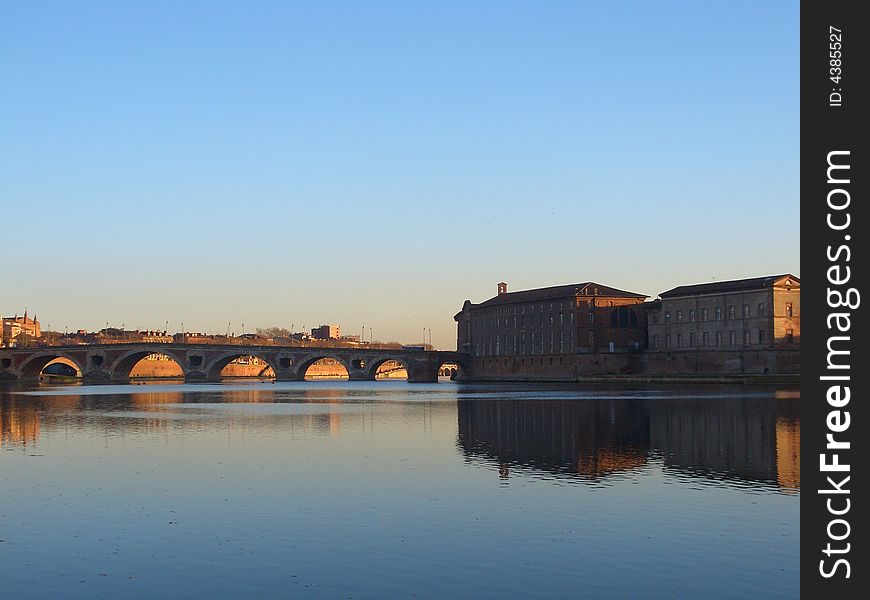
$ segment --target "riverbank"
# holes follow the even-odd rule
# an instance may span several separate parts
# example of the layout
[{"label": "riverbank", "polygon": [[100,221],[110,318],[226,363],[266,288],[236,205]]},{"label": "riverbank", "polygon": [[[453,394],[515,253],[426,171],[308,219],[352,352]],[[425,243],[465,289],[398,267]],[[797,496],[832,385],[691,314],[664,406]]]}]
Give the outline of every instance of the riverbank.
[{"label": "riverbank", "polygon": [[793,387],[800,387],[800,374],[761,375],[757,374],[727,375],[670,375],[664,376],[620,375],[607,375],[586,376],[571,378],[461,378],[462,383],[558,383],[605,384],[622,384],[631,385],[654,384],[727,384],[750,385],[777,385]]}]

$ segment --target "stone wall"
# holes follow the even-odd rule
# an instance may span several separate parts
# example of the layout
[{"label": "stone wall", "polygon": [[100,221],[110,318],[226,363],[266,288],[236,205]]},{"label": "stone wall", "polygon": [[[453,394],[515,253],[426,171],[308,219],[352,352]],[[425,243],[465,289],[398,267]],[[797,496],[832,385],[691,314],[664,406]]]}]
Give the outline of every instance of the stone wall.
[{"label": "stone wall", "polygon": [[783,349],[739,351],[689,351],[622,353],[583,353],[514,358],[480,358],[472,360],[471,370],[463,374],[466,380],[485,381],[576,381],[585,377],[627,375],[680,377],[678,376],[760,375],[766,374],[796,374],[800,372],[800,351]]}]

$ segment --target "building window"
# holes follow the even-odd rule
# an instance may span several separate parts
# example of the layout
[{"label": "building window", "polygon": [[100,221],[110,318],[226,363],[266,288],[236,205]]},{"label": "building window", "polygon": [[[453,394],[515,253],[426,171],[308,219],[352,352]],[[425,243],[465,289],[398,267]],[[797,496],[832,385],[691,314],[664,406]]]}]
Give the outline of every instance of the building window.
[{"label": "building window", "polygon": [[765,315],[765,304],[763,303],[759,303],[758,306],[758,317],[764,317]]},{"label": "building window", "polygon": [[786,317],[788,318],[792,318],[793,316],[793,304],[791,303],[787,303],[786,306]]},{"label": "building window", "polygon": [[695,311],[694,309],[690,309],[689,312],[689,322],[694,322],[695,320]]},{"label": "building window", "polygon": [[670,348],[671,344],[671,338],[670,334],[665,334],[664,340],[666,349],[667,348]]},{"label": "building window", "polygon": [[735,319],[735,307],[731,304],[728,308],[728,318],[732,320]]},{"label": "building window", "polygon": [[765,332],[763,329],[759,329],[758,332],[758,343],[762,346],[765,342]]},{"label": "building window", "polygon": [[702,345],[706,347],[707,346],[709,345],[709,332],[703,332],[702,335]]},{"label": "building window", "polygon": [[564,325],[564,315],[565,314],[561,313],[559,315],[559,323],[560,325]]},{"label": "building window", "polygon": [[736,345],[736,332],[732,330],[732,331],[729,332],[729,345],[734,346]]},{"label": "building window", "polygon": [[549,317],[549,324],[552,325],[554,324],[554,316],[551,314]]},{"label": "building window", "polygon": [[677,334],[676,339],[676,346],[678,347],[682,347],[683,344],[682,339],[682,334]]},{"label": "building window", "polygon": [[716,332],[715,344],[717,347],[722,345],[722,333],[720,332]]},{"label": "building window", "polygon": [[590,312],[588,313],[589,325],[594,325],[594,314],[593,312]]},{"label": "building window", "polygon": [[722,311],[721,307],[717,306],[715,309],[715,320],[719,322],[722,318]]},{"label": "building window", "polygon": [[786,343],[789,344],[793,344],[794,342],[794,337],[793,330],[790,329],[786,331]]},{"label": "building window", "polygon": [[750,318],[750,309],[749,305],[744,305],[743,308],[743,318],[746,319]]},{"label": "building window", "polygon": [[689,347],[694,347],[695,345],[695,335],[692,331],[692,333],[689,333]]},{"label": "building window", "polygon": [[749,345],[750,343],[750,331],[748,330],[744,330],[743,335],[743,344],[745,345]]},{"label": "building window", "polygon": [[664,322],[667,323],[665,324],[670,323],[670,311],[665,311],[664,316]]},{"label": "building window", "polygon": [[677,324],[678,323],[682,322],[682,310],[677,310],[676,317]]},{"label": "building window", "polygon": [[709,316],[708,313],[708,308],[703,308],[702,311],[702,321],[704,322],[708,321]]},{"label": "building window", "polygon": [[574,322],[574,313],[572,312],[570,313],[569,314],[569,320],[572,325]]},{"label": "building window", "polygon": [[653,349],[657,349],[658,347],[658,337],[657,335],[653,335],[652,341],[652,345]]},{"label": "building window", "polygon": [[560,353],[564,353],[564,332],[560,331],[559,340],[559,351]]}]

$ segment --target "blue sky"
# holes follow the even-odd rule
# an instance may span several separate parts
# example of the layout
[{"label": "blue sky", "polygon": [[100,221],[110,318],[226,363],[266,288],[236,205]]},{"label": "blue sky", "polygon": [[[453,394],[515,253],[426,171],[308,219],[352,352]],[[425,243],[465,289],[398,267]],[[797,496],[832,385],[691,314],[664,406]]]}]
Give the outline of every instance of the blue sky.
[{"label": "blue sky", "polygon": [[429,327],[437,347],[454,346],[453,316],[466,298],[482,302],[502,279],[517,289],[591,280],[652,295],[679,284],[784,272],[799,274],[799,6],[797,2],[188,2],[4,2],[0,10],[0,189],[7,270],[0,286],[0,312],[13,313],[27,306],[54,329],[119,325],[137,327],[224,331],[274,325],[302,327],[337,321],[350,334],[373,326],[375,338],[413,342]]}]

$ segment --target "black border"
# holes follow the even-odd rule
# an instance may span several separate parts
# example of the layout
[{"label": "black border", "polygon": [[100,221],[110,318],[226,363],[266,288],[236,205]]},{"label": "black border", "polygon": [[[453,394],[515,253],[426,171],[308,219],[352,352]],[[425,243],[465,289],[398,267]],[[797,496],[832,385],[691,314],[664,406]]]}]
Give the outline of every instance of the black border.
[{"label": "black border", "polygon": [[[842,244],[850,244],[851,261],[836,261],[851,268],[851,280],[839,289],[851,287],[870,294],[864,283],[866,276],[866,238],[870,231],[866,217],[868,162],[865,146],[869,128],[861,122],[870,120],[870,104],[865,85],[870,71],[866,48],[870,39],[870,24],[859,17],[860,3],[815,0],[801,5],[801,176],[801,285],[802,289],[801,358],[802,487],[801,510],[801,593],[809,598],[865,598],[870,591],[864,584],[870,566],[867,562],[864,520],[866,497],[858,492],[858,487],[868,485],[864,463],[869,450],[862,442],[868,432],[866,415],[868,365],[861,347],[868,343],[866,317],[870,295],[861,297],[861,305],[854,310],[830,308],[827,301],[829,259],[828,246],[835,250]],[[836,436],[851,443],[851,448],[840,453],[840,462],[849,463],[851,509],[844,517],[851,523],[849,536],[850,552],[840,555],[850,561],[850,578],[845,578],[842,564],[834,577],[824,578],[820,572],[820,560],[825,559],[828,567],[834,562],[822,552],[829,540],[826,530],[831,518],[825,503],[830,496],[818,492],[830,487],[825,478],[833,473],[820,472],[820,455],[825,451],[829,405],[825,396],[831,382],[818,379],[827,373],[828,337],[828,314],[845,310],[851,314],[849,369],[851,396],[849,405],[841,409],[850,411],[851,424],[847,431]],[[850,178],[849,188],[851,224],[848,231],[834,231],[827,226],[827,195],[836,185],[827,184],[828,152],[849,150]],[[838,84],[830,79],[830,25],[842,30],[842,78]],[[831,106],[830,93],[841,87],[842,106]]]}]

